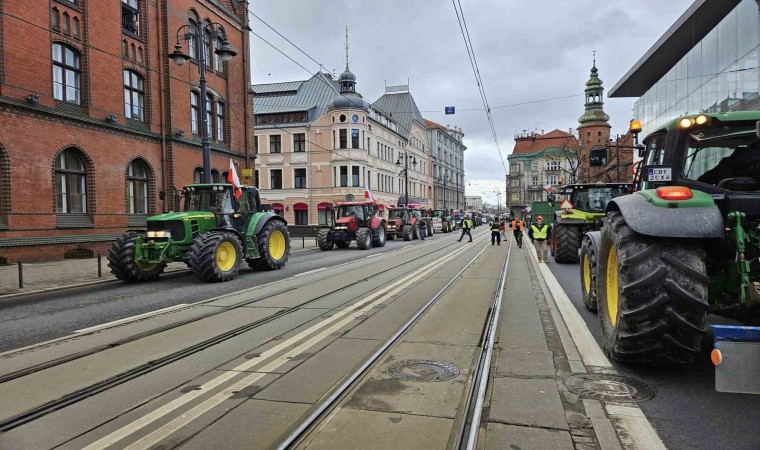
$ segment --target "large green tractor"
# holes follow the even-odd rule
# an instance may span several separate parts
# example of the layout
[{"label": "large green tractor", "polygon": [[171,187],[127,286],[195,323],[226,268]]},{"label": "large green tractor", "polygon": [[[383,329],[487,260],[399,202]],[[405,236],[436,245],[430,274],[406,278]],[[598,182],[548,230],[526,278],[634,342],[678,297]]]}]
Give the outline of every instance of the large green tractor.
[{"label": "large green tractor", "polygon": [[196,276],[203,281],[215,282],[232,280],[237,274],[241,263],[244,259],[253,270],[273,270],[283,268],[288,259],[290,246],[286,220],[262,207],[257,188],[241,186],[242,195],[236,200],[231,184],[190,184],[184,190],[184,211],[172,212],[147,218],[147,229],[127,232],[113,244],[108,254],[109,266],[116,277],[127,282],[148,281],[156,279],[170,262],[185,262]]},{"label": "large green tractor", "polygon": [[642,160],[636,172],[636,192],[613,199],[606,207],[607,219],[601,230],[585,234],[581,255],[582,298],[587,307],[598,310],[604,349],[612,359],[627,362],[669,361],[679,363],[692,362],[698,354],[706,328],[706,314],[712,313],[736,319],[748,325],[758,324],[758,283],[760,276],[760,141],[758,134],[760,111],[689,115],[675,120],[648,135],[639,150]]},{"label": "large green tractor", "polygon": [[[613,198],[630,193],[630,184],[618,183],[597,183],[595,184],[572,184],[564,186],[558,191],[570,204],[570,208],[565,208],[555,211],[552,223],[552,236],[549,244],[551,253],[557,263],[578,263],[583,233],[600,229],[607,205]],[[532,211],[533,217],[537,216],[536,212]]]}]

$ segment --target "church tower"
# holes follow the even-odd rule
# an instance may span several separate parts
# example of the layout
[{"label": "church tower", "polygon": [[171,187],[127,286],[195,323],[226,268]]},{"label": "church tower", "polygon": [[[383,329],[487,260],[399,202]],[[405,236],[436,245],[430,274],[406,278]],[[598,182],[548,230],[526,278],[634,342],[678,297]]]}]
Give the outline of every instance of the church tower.
[{"label": "church tower", "polygon": [[603,110],[603,97],[604,89],[602,80],[599,78],[594,55],[594,60],[589,79],[585,85],[585,112],[579,119],[578,133],[580,142],[578,182],[597,182],[598,174],[603,168],[589,167],[589,152],[592,147],[607,146],[609,140],[611,127],[609,123],[610,118]]}]

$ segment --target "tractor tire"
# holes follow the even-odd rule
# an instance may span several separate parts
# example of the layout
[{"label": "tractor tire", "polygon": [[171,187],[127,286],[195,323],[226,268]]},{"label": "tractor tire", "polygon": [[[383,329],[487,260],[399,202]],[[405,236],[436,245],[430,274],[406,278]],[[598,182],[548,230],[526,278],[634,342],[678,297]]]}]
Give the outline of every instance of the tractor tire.
[{"label": "tractor tire", "polygon": [[203,282],[222,282],[231,280],[237,276],[243,253],[242,246],[238,237],[230,232],[209,232],[198,236],[194,241],[190,249],[190,262],[189,266],[194,275]]},{"label": "tractor tire", "polygon": [[582,300],[584,305],[589,311],[597,312],[597,278],[598,270],[596,250],[589,236],[584,236],[580,256],[580,269],[581,291]]},{"label": "tractor tire", "polygon": [[402,233],[403,240],[406,241],[411,241],[413,238],[413,229],[412,225],[404,225]]},{"label": "tractor tire", "polygon": [[135,261],[135,250],[136,242],[141,236],[135,233],[128,233],[118,238],[114,243],[109,250],[107,258],[109,267],[113,275],[118,279],[128,282],[134,282],[151,281],[157,279],[164,270],[166,264],[143,264]]},{"label": "tractor tire", "polygon": [[372,233],[370,228],[366,227],[359,227],[356,233],[356,239],[357,247],[361,250],[368,250],[372,245]]},{"label": "tractor tire", "polygon": [[578,252],[581,246],[581,227],[570,225],[556,224],[553,231],[556,244],[554,258],[557,263],[578,263],[579,259]]},{"label": "tractor tire", "polygon": [[384,247],[386,242],[387,236],[385,226],[384,224],[380,224],[373,234],[372,245],[374,247]]},{"label": "tractor tire", "polygon": [[419,239],[420,236],[419,231],[419,226],[416,222],[412,227],[412,239]]},{"label": "tractor tire", "polygon": [[350,245],[350,241],[335,241],[335,244],[337,248],[341,249],[345,249],[349,247]]},{"label": "tractor tire", "polygon": [[427,236],[433,236],[434,234],[434,230],[431,221],[426,221],[427,231]]},{"label": "tractor tire", "polygon": [[319,248],[324,251],[328,251],[332,249],[334,245],[334,243],[330,235],[331,230],[326,228],[322,228],[318,233],[317,238],[317,243]]},{"label": "tractor tire", "polygon": [[549,246],[549,250],[552,257],[555,257],[556,253],[556,242],[555,233],[553,229],[552,238],[550,239]]},{"label": "tractor tire", "polygon": [[255,270],[277,270],[283,268],[286,264],[288,260],[290,251],[290,245],[289,236],[286,225],[282,222],[278,220],[270,220],[256,236],[257,247],[260,257],[252,260],[248,260],[249,267]]},{"label": "tractor tire", "polygon": [[634,363],[663,362],[684,364],[693,362],[700,351],[701,341],[706,331],[706,315],[709,308],[707,298],[709,279],[706,272],[706,253],[693,242],[680,239],[651,238],[636,233],[627,225],[620,212],[611,212],[602,231],[598,261],[598,308],[602,337],[602,346],[610,358],[618,361]]}]

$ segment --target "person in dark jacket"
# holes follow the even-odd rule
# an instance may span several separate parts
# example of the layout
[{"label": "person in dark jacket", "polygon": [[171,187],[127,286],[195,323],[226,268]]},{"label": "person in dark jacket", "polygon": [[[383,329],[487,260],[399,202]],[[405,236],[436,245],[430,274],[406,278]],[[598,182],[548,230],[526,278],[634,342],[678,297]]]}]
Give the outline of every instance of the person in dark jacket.
[{"label": "person in dark jacket", "polygon": [[500,228],[501,222],[499,218],[495,217],[489,222],[489,226],[491,231],[491,241],[493,246],[497,242],[499,246],[501,242]]},{"label": "person in dark jacket", "polygon": [[548,241],[551,237],[551,229],[548,225],[543,223],[543,218],[540,214],[537,218],[536,224],[531,225],[528,232],[529,237],[534,244],[535,244],[538,262],[547,263],[547,245]]}]

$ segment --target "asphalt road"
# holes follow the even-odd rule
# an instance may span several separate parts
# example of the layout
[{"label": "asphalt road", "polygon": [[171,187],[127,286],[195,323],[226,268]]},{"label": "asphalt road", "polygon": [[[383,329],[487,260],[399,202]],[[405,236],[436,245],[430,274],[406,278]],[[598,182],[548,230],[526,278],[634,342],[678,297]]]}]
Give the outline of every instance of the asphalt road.
[{"label": "asphalt road", "polygon": [[[190,272],[164,274],[158,281],[138,284],[112,283],[65,290],[55,293],[47,293],[25,296],[0,302],[0,352],[35,344],[70,334],[74,331],[182,304],[188,304],[287,278],[299,273],[356,260],[409,245],[414,245],[420,241],[393,240],[387,242],[385,247],[360,251],[352,244],[349,249],[324,252],[317,250],[298,251],[297,243],[286,267],[278,271],[254,272],[243,263],[239,276],[230,282],[220,283],[206,283],[198,281]],[[435,235],[428,239],[453,238],[454,233]]]},{"label": "asphalt road", "polygon": [[[643,381],[657,392],[653,399],[638,404],[653,425],[668,448],[677,449],[760,449],[760,395],[717,393],[714,388],[714,368],[708,359],[713,336],[707,335],[703,344],[703,352],[700,359],[696,364],[684,367],[645,367],[612,363],[621,374]],[[596,339],[600,343],[600,326],[597,316],[585,308],[581,300],[579,264],[557,264],[549,257],[549,266]],[[708,322],[714,324],[722,323],[722,318],[709,315]]]}]

